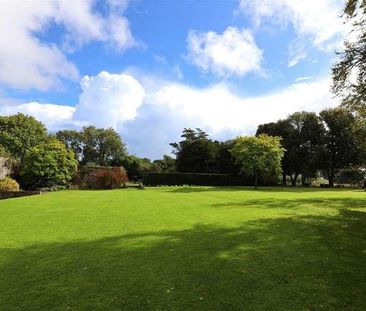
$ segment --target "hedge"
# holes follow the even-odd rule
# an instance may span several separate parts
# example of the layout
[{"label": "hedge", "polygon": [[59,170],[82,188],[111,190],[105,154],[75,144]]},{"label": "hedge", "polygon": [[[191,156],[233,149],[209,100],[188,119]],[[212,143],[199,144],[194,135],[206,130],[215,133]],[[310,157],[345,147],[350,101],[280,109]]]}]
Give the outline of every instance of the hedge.
[{"label": "hedge", "polygon": [[245,176],[235,176],[227,174],[213,174],[191,173],[162,173],[148,172],[143,174],[143,184],[147,186],[181,186],[185,185],[200,186],[248,186],[253,185],[253,178],[249,178]]}]

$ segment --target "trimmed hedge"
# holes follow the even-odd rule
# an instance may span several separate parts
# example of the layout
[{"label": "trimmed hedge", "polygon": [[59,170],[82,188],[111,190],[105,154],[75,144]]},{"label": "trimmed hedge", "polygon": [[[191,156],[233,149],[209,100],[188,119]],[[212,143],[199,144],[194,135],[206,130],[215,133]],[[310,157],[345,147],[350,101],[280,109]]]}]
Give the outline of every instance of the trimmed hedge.
[{"label": "trimmed hedge", "polygon": [[181,186],[185,185],[200,186],[248,186],[253,185],[253,178],[249,178],[245,176],[235,176],[227,174],[214,174],[192,173],[162,173],[148,172],[143,174],[143,184],[147,186]]}]

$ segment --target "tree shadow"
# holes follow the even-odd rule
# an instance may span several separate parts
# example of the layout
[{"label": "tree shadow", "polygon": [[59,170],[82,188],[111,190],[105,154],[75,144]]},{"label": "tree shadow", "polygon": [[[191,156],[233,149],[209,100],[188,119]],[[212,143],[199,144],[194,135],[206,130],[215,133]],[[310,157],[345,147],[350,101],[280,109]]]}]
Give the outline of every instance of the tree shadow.
[{"label": "tree shadow", "polygon": [[345,198],[310,198],[282,199],[258,199],[239,201],[227,202],[211,204],[212,207],[223,208],[245,208],[258,207],[268,209],[278,208],[296,210],[303,209],[310,206],[313,206],[321,208],[336,208],[359,209],[366,209],[366,196],[365,199]]},{"label": "tree shadow", "polygon": [[366,213],[343,210],[335,217],[294,217],[248,222],[236,228],[226,228],[202,225],[197,225],[190,230],[156,232],[118,236],[97,240],[35,245],[21,249],[0,249],[0,310],[294,310],[366,310]]},{"label": "tree shadow", "polygon": [[256,192],[273,192],[296,193],[319,192],[327,192],[332,191],[336,192],[343,191],[350,191],[359,192],[363,190],[357,189],[346,189],[332,188],[334,189],[328,188],[321,188],[299,187],[260,187],[255,190],[254,187],[240,187],[242,186],[234,187],[214,187],[184,186],[179,187],[159,187],[161,190],[173,193],[196,193],[217,191],[224,192],[244,192],[246,191],[251,192],[255,191]]}]

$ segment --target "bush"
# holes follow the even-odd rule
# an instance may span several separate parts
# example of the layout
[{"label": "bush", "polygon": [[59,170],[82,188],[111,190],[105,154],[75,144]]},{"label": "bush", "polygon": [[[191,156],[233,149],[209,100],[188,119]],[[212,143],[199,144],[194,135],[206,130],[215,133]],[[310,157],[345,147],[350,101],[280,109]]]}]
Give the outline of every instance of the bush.
[{"label": "bush", "polygon": [[128,180],[127,173],[123,167],[81,167],[78,172],[76,180],[76,184],[78,184],[80,188],[95,189],[113,189],[120,188],[124,186]]},{"label": "bush", "polygon": [[6,178],[0,180],[0,191],[3,192],[8,192],[19,191],[20,188],[18,182],[13,179],[8,177],[4,177]]},{"label": "bush", "polygon": [[77,163],[73,151],[68,151],[63,143],[57,140],[53,139],[42,145],[31,148],[25,154],[20,171],[20,176],[21,184],[30,189],[49,188],[57,186],[67,186],[68,184],[74,176],[77,170]]},{"label": "bush", "polygon": [[196,186],[248,186],[253,184],[252,178],[244,176],[234,176],[226,174],[214,174],[192,173],[156,173],[151,172],[143,174],[143,181],[144,185],[149,186],[164,186],[162,185],[171,186],[193,185]]}]

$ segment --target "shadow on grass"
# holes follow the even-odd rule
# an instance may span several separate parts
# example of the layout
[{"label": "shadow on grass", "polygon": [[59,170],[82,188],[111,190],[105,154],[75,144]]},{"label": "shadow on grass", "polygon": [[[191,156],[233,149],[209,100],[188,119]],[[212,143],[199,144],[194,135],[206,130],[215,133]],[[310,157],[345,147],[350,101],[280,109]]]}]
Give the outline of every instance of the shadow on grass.
[{"label": "shadow on grass", "polygon": [[189,230],[157,232],[112,237],[99,240],[37,245],[22,249],[0,249],[0,310],[293,310],[366,310],[366,213],[342,210],[338,217],[298,217],[249,222],[237,228],[226,228],[198,225]]},{"label": "shadow on grass", "polygon": [[366,208],[366,196],[365,199],[345,198],[315,198],[303,199],[299,198],[293,199],[263,199],[253,200],[237,201],[221,203],[216,203],[211,205],[212,207],[223,208],[241,208],[258,207],[267,209],[280,208],[288,208],[292,210],[301,209],[305,208],[309,206],[317,207],[322,208],[350,208],[361,209]]},{"label": "shadow on grass", "polygon": [[299,193],[310,192],[339,191],[352,191],[359,192],[364,190],[359,189],[333,188],[322,188],[300,187],[260,187],[256,190],[252,187],[207,187],[185,186],[180,187],[163,187],[159,188],[168,192],[175,193],[195,193],[216,191],[227,192],[241,192],[245,191],[268,192],[282,192]]}]

